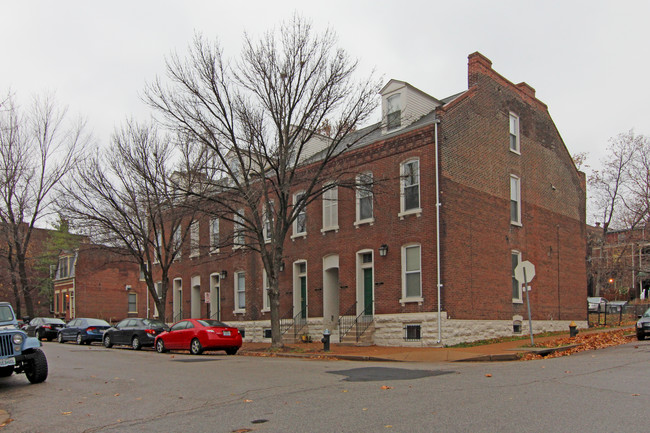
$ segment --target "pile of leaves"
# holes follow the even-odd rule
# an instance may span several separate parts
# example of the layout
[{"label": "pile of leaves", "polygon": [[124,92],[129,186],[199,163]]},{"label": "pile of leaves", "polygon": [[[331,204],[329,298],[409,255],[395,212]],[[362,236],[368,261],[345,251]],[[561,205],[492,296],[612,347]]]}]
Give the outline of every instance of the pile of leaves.
[{"label": "pile of leaves", "polygon": [[546,355],[541,355],[533,353],[529,353],[521,357],[522,360],[532,360],[546,358],[554,358],[588,350],[593,350],[632,342],[635,338],[634,334],[630,334],[629,328],[615,331],[579,334],[575,337],[565,337],[551,340],[535,344],[535,347],[546,348],[560,348],[564,346],[577,345],[565,350],[558,350]]}]

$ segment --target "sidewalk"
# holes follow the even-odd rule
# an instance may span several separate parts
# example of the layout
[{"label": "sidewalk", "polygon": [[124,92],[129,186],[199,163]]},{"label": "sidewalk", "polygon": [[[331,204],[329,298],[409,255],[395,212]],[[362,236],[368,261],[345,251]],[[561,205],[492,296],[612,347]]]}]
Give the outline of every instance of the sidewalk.
[{"label": "sidewalk", "polygon": [[[276,357],[288,357],[314,359],[330,359],[368,361],[429,362],[491,361],[508,361],[517,360],[527,353],[547,354],[559,350],[566,350],[576,346],[574,345],[551,348],[530,348],[530,338],[525,339],[461,348],[410,347],[362,346],[351,346],[332,343],[329,352],[323,352],[323,344],[319,342],[288,344],[281,351],[271,352],[269,343],[245,343],[237,354],[251,356]],[[568,333],[547,337],[535,337],[535,344],[565,339],[569,337]],[[623,328],[590,330],[582,329],[579,335],[611,332],[630,328]]]}]

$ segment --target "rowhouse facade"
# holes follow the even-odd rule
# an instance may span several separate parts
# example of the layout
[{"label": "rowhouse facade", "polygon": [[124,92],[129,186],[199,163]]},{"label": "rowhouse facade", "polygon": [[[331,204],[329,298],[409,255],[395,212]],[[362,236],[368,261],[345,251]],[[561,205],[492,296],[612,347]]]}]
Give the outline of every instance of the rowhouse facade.
[{"label": "rowhouse facade", "polygon": [[[332,188],[297,218],[285,249],[284,268],[280,275],[282,325],[286,335],[318,337],[327,328],[337,338],[388,345],[423,345],[448,344],[527,331],[524,294],[513,270],[523,259],[534,263],[537,271],[530,294],[534,331],[565,329],[570,321],[586,322],[586,270],[585,177],[576,168],[544,104],[536,99],[534,89],[524,83],[515,85],[494,71],[489,60],[477,52],[469,56],[468,90],[444,99],[437,99],[404,82],[391,79],[382,90],[382,122],[344,154],[338,162],[370,188]],[[245,248],[236,223],[206,215],[191,222],[190,238],[170,273],[172,277],[168,321],[188,317],[215,317],[245,330],[245,340],[263,341],[269,337],[270,318],[265,276],[259,256]]]}]

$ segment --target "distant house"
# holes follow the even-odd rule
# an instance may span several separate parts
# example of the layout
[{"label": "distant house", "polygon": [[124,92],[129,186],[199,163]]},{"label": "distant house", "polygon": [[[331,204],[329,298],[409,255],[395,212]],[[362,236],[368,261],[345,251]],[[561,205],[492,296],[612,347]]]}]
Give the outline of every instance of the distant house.
[{"label": "distant house", "polygon": [[650,294],[650,226],[644,225],[631,229],[616,230],[610,231],[604,236],[602,226],[598,225],[594,227],[589,227],[588,256],[589,296],[602,296],[609,300],[630,300],[642,298],[648,299]]},{"label": "distant house", "polygon": [[78,317],[87,317],[98,318],[113,322],[129,317],[150,317],[153,307],[147,296],[146,286],[141,278],[139,265],[133,262],[130,256],[123,254],[118,250],[90,244],[84,244],[76,250],[61,251],[54,279],[53,309],[55,316],[68,320]]},{"label": "distant house", "polygon": [[[296,221],[285,247],[284,269],[280,277],[282,318],[286,334],[319,336],[325,328],[333,330],[334,341],[350,339],[382,345],[426,345],[449,344],[527,331],[525,294],[513,271],[521,261],[531,261],[537,270],[529,292],[535,331],[566,330],[571,320],[585,325],[587,288],[586,256],[585,175],[578,171],[544,103],[537,99],[534,88],[525,83],[515,84],[498,74],[487,57],[475,52],[468,59],[468,89],[439,100],[403,81],[390,80],[381,91],[382,119],[372,132],[341,156],[347,170],[362,178],[382,180],[380,190],[332,188],[321,199],[312,203]],[[190,239],[170,271],[169,321],[190,317],[211,316],[245,329],[246,340],[269,341],[270,314],[265,274],[258,255],[247,250],[235,224],[207,213],[193,221]]]}]

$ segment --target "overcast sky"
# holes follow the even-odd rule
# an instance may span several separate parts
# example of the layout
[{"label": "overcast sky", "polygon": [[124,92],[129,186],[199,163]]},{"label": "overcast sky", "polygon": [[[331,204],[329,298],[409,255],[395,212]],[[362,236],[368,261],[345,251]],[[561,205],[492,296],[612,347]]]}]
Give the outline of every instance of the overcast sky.
[{"label": "overcast sky", "polygon": [[114,128],[127,117],[146,118],[148,111],[140,99],[145,84],[164,72],[164,57],[175,50],[182,55],[196,30],[209,38],[219,38],[227,54],[236,56],[245,30],[254,36],[275,26],[296,12],[312,20],[318,31],[331,27],[338,35],[341,47],[360,60],[364,75],[374,68],[381,77],[403,80],[439,99],[467,89],[467,55],[477,50],[492,60],[494,69],[514,83],[525,81],[536,89],[538,99],[546,103],[570,153],[589,152],[592,167],[604,156],[609,137],[631,129],[642,134],[649,134],[650,104],[647,99],[650,37],[650,1],[456,1],[288,1],[177,1],[159,0],[67,1],[0,0],[1,17],[0,93],[11,89],[23,102],[33,95],[54,92],[59,102],[68,106],[71,113],[84,115],[98,142],[107,143]]}]

